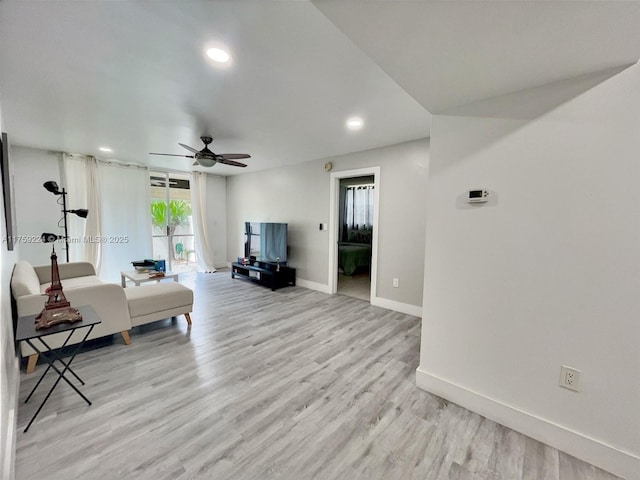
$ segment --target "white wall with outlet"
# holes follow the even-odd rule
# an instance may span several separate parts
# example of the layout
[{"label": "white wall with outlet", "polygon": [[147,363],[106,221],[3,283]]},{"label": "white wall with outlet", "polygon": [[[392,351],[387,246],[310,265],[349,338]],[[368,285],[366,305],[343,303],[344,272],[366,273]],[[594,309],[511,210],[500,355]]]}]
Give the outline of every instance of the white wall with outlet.
[{"label": "white wall with outlet", "polygon": [[563,365],[560,369],[559,385],[564,388],[577,392],[581,391],[581,376],[582,372],[574,368]]},{"label": "white wall with outlet", "polygon": [[[417,385],[626,478],[636,478],[640,468],[640,274],[640,134],[640,67],[636,65],[619,73],[607,72],[526,91],[461,108],[433,119],[428,200],[423,327]],[[477,186],[491,188],[493,201],[473,208],[458,199]],[[578,393],[558,386],[562,364],[582,371]]]}]

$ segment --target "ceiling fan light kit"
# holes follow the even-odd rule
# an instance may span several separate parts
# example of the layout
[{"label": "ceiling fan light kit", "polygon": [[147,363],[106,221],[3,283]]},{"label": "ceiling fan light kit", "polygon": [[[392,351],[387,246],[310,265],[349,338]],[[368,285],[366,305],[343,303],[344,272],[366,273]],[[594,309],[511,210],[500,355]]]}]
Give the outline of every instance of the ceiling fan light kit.
[{"label": "ceiling fan light kit", "polygon": [[243,163],[235,161],[237,159],[243,159],[250,158],[250,154],[240,154],[236,153],[224,154],[217,154],[211,151],[207,146],[212,143],[213,138],[209,136],[202,136],[201,139],[205,146],[201,151],[182,143],[178,143],[180,146],[193,153],[193,155],[181,155],[161,153],[156,153],[150,152],[151,155],[175,156],[195,159],[194,166],[211,167],[217,163],[221,163],[227,165],[239,167],[246,167],[247,165]]}]

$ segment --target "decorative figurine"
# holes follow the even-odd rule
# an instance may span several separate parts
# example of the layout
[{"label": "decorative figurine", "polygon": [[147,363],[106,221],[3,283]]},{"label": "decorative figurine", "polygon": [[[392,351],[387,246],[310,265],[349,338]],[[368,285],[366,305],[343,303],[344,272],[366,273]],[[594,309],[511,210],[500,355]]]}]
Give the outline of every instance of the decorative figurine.
[{"label": "decorative figurine", "polygon": [[71,307],[64,294],[62,285],[60,281],[59,272],[55,247],[53,247],[51,257],[51,285],[46,292],[48,299],[45,304],[44,308],[36,318],[35,327],[38,330],[51,327],[63,322],[73,323],[82,320],[82,316],[76,308]]},{"label": "decorative figurine", "polygon": [[276,272],[280,272],[280,257],[276,257],[276,261],[277,263],[276,268]]}]

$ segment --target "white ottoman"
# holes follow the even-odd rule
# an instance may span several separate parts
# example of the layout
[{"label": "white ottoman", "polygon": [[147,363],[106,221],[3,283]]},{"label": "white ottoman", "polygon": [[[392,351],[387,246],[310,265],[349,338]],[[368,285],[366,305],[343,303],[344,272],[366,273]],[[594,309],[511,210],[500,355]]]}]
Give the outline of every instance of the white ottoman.
[{"label": "white ottoman", "polygon": [[191,325],[191,319],[189,314],[192,310],[193,304],[193,291],[180,283],[172,282],[166,282],[123,289],[127,300],[132,327],[163,319],[173,317],[179,315],[184,315],[187,321],[188,325]]}]

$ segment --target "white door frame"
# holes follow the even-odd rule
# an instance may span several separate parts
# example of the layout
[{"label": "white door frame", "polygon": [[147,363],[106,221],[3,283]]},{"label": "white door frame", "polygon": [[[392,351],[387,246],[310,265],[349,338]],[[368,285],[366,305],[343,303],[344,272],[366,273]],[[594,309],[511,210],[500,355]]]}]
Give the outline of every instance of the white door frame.
[{"label": "white door frame", "polygon": [[374,179],[374,213],[372,237],[370,301],[376,296],[377,264],[379,217],[380,172],[380,166],[364,168],[331,173],[330,194],[329,240],[329,287],[331,295],[337,293],[337,279],[338,251],[337,247],[340,228],[338,224],[340,218],[338,213],[339,203],[340,179],[347,178],[369,176],[373,175]]}]

